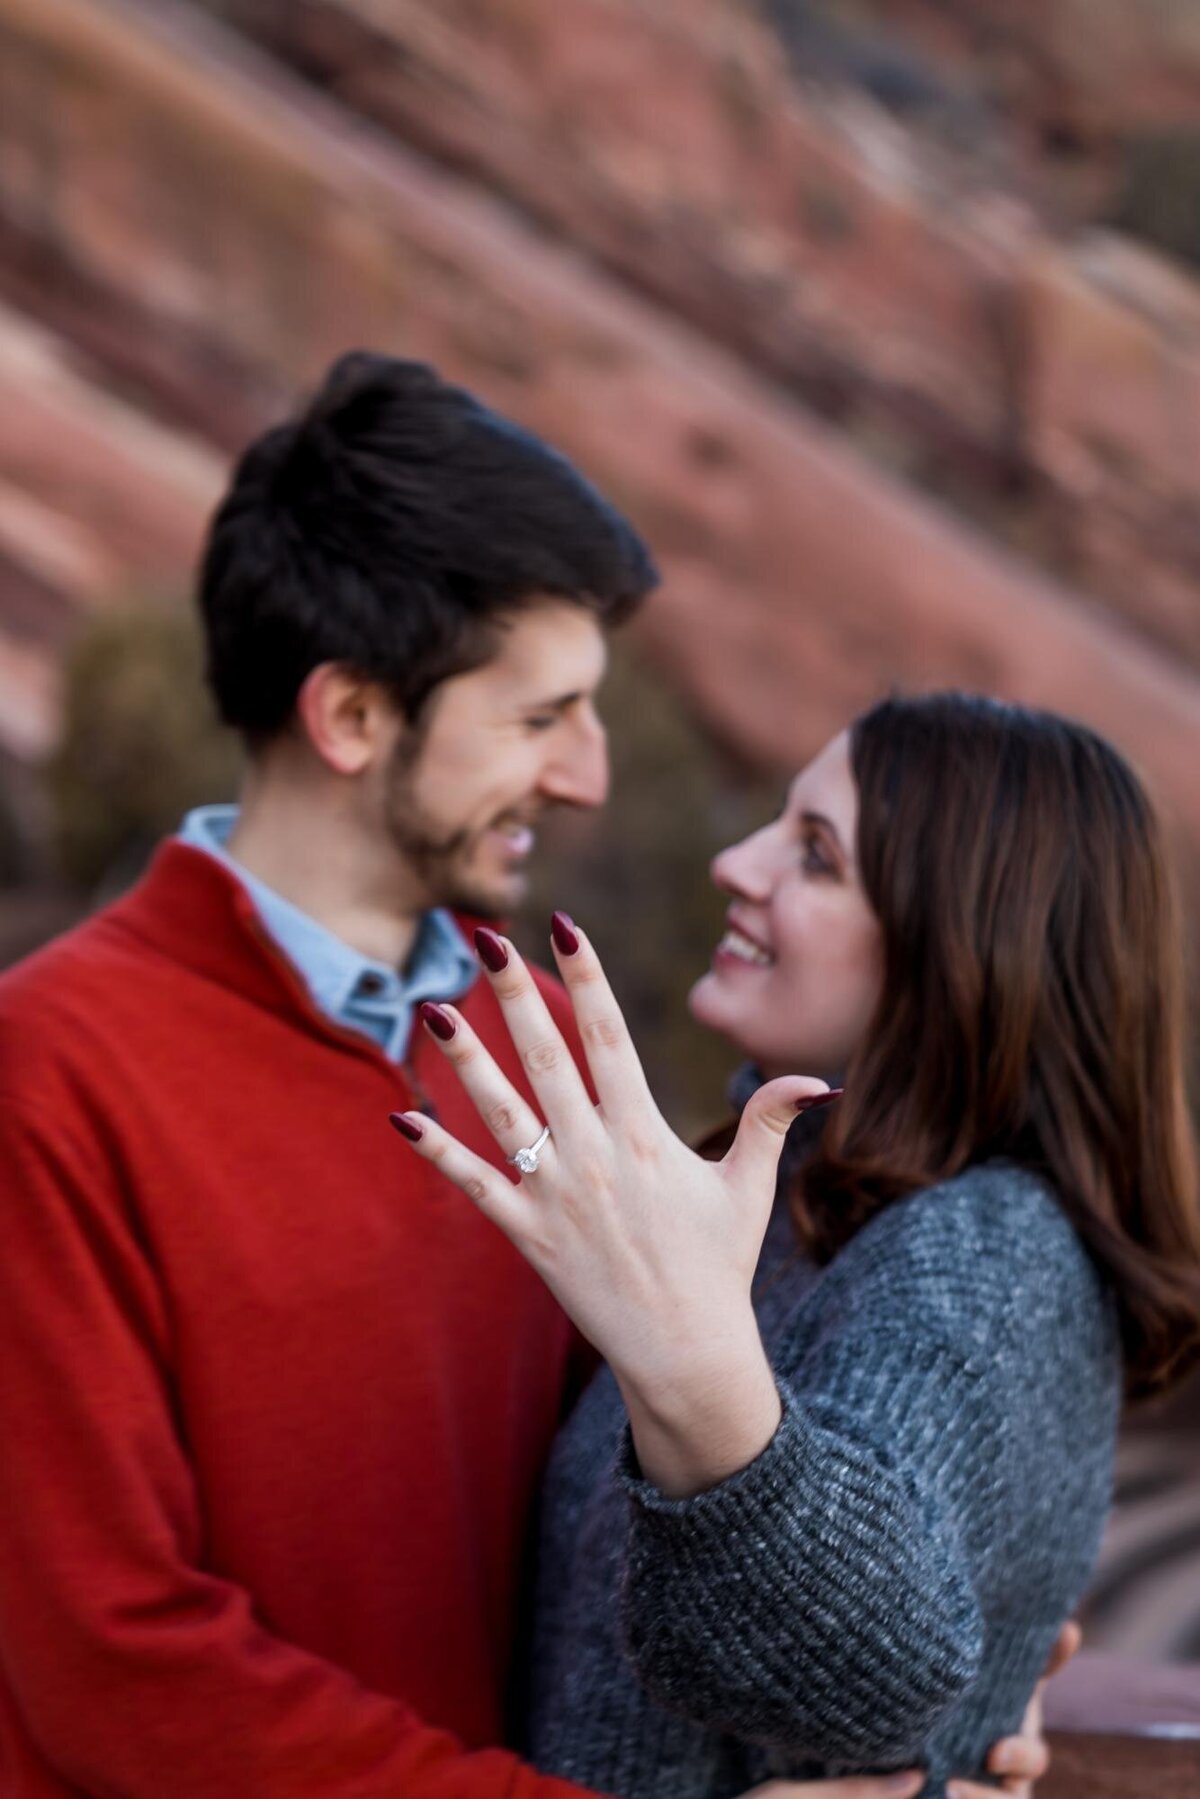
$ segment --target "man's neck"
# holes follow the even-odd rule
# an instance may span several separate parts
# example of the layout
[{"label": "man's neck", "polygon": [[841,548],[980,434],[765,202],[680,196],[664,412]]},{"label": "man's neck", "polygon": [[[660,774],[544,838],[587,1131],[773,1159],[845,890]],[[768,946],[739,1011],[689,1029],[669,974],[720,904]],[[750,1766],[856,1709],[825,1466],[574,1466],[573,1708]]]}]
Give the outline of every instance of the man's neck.
[{"label": "man's neck", "polygon": [[362,955],[398,969],[404,965],[415,941],[423,907],[411,876],[390,847],[380,843],[365,844],[355,822],[335,803],[325,803],[284,783],[263,784],[250,779],[242,798],[238,819],[225,846],[227,853],[252,875]]}]

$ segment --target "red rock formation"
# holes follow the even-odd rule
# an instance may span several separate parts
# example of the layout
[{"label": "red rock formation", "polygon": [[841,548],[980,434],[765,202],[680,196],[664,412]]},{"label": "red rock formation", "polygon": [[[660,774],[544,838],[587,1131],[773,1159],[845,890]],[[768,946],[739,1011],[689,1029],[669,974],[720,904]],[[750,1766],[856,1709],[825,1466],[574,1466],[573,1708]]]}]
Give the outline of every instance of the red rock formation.
[{"label": "red rock formation", "polygon": [[[1200,795],[1191,776],[1200,706],[1195,676],[1086,601],[1003,556],[858,458],[758,376],[525,227],[518,218],[300,87],[185,10],[91,0],[0,0],[6,84],[22,103],[4,111],[3,214],[10,293],[45,295],[61,328],[102,358],[119,343],[121,379],[148,405],[230,444],[347,344],[366,341],[429,357],[562,443],[629,507],[656,543],[669,579],[643,634],[721,733],[756,759],[792,763],[856,706],[893,681],[980,683],[1092,717],[1139,756],[1199,835]],[[1022,273],[1022,308],[1053,352],[1031,366],[1032,441],[1086,500],[1091,456],[1141,465],[1166,442],[1154,396],[1174,407],[1191,368],[1174,341],[1113,297],[1105,314],[1113,343],[1132,333],[1156,367],[1152,384],[1135,355],[1126,360],[1129,400],[1099,451],[1088,441],[1103,400],[1086,359],[1072,380],[1063,371],[1090,341],[1061,319],[1084,314],[1096,284],[996,208],[965,235],[931,209],[901,141],[856,133],[852,115],[829,137],[777,86],[783,124],[756,115],[734,180],[720,162],[737,111],[666,105],[685,48],[711,88],[713,44],[757,80],[783,82],[754,36],[721,37],[730,16],[712,0],[705,8],[660,10],[663,105],[647,143],[626,141],[635,169],[604,191],[653,194],[659,219],[684,195],[748,267],[786,272],[789,238],[732,217],[741,182],[806,141],[812,153],[777,171],[766,209],[782,220],[823,146],[871,222],[807,284],[808,298],[879,371],[893,358],[900,383],[957,381],[966,417],[996,398],[969,351],[979,309],[964,304],[963,258]],[[571,44],[551,28],[553,9],[532,0],[502,10],[510,33],[525,20],[526,101],[576,107]],[[630,135],[649,106],[632,104],[633,74],[611,46],[594,118],[628,89],[620,117]],[[451,11],[396,7],[395,17],[450,42],[462,23]],[[584,35],[591,70],[605,49],[597,11]]]},{"label": "red rock formation", "polygon": [[38,755],[50,747],[55,731],[58,664],[75,615],[100,605],[178,586],[194,552],[199,525],[222,485],[222,462],[209,449],[163,427],[73,369],[67,347],[19,315],[0,307],[0,667],[0,736],[7,748]]},{"label": "red rock formation", "polygon": [[[513,0],[486,8],[408,0],[298,0],[284,10],[257,0],[209,0],[211,5],[319,79],[345,103],[488,182],[831,415],[858,440],[1016,547],[1025,549],[1187,655],[1200,639],[1200,466],[1194,398],[1200,349],[1195,292],[1149,254],[1092,232],[1061,248],[1038,217],[1039,182],[1017,135],[981,107],[953,155],[931,133],[905,129],[845,86],[800,87],[762,15],[730,0],[677,0],[649,9],[631,0]],[[1043,19],[1039,38],[1028,8],[991,6],[976,30],[965,7],[880,7],[911,25],[937,15],[944,42],[1031,68],[1037,51],[1108,93],[1144,68],[1183,96],[1200,97],[1200,56],[1190,30],[1153,5],[1158,37],[1144,45],[1128,20],[1148,10],[1101,2],[1094,45],[1088,32]],[[1176,41],[1194,55],[1178,65],[1167,53]]]},{"label": "red rock formation", "polygon": [[900,26],[990,90],[1007,108],[1055,132],[1104,141],[1142,125],[1195,124],[1200,115],[1200,14],[1180,0],[1057,0],[1049,7],[1041,0],[898,0],[873,0],[872,11],[880,18]]}]

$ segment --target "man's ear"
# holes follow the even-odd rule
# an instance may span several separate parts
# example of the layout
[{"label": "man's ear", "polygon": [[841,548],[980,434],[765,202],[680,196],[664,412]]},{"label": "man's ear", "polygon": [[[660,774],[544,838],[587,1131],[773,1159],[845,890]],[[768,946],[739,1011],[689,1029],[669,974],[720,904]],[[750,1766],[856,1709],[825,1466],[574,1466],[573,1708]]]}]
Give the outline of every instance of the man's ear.
[{"label": "man's ear", "polygon": [[358,775],[374,761],[395,735],[395,710],[378,682],[367,679],[342,663],[321,663],[306,676],[297,696],[296,715],[314,751],[328,768],[341,775]]}]

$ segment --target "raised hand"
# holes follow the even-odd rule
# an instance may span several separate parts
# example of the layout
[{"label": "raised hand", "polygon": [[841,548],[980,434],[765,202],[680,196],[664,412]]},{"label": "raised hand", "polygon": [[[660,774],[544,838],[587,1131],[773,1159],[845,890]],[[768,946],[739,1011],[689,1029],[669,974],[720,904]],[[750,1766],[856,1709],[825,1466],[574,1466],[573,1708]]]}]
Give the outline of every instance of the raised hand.
[{"label": "raised hand", "polygon": [[[423,1007],[425,1026],[447,1057],[506,1157],[537,1144],[547,1124],[551,1129],[531,1171],[512,1181],[422,1114],[398,1114],[393,1120],[419,1153],[435,1163],[520,1249],[610,1364],[623,1388],[643,1473],[668,1493],[685,1494],[715,1484],[755,1457],[771,1438],[780,1417],[777,1389],[758,1336],[749,1293],[773,1199],[776,1166],[785,1133],[797,1111],[831,1098],[824,1082],[799,1076],[773,1082],[754,1095],[725,1161],[706,1163],[676,1137],[655,1106],[626,1026],[593,949],[571,922],[556,914],[554,944],[600,1103],[594,1107],[578,1069],[533,981],[511,943],[488,930],[477,935],[479,950],[540,1109],[536,1111],[505,1077],[460,1014],[449,1006]],[[1028,1799],[1048,1760],[1040,1728],[1039,1688],[1019,1736],[1002,1740],[989,1756],[989,1769],[1013,1799]],[[918,1773],[823,1782],[775,1782],[756,1790],[755,1799],[895,1799],[919,1793],[925,1777]],[[979,1799],[996,1790],[958,1779],[947,1787],[954,1799]],[[1070,1655],[1079,1633],[1066,1626],[1056,1656]]]},{"label": "raised hand", "polygon": [[396,1126],[507,1234],[612,1367],[624,1393],[644,1474],[665,1491],[679,1495],[714,1485],[760,1454],[778,1426],[781,1405],[752,1310],[750,1290],[772,1204],[777,1164],[785,1134],[798,1109],[822,1101],[829,1089],[819,1080],[792,1076],[763,1087],[746,1109],[736,1140],[722,1163],[705,1162],[672,1132],[654,1103],[626,1025],[594,951],[581,932],[559,913],[553,930],[556,959],[573,1006],[599,1104],[593,1107],[582,1077],[532,978],[511,943],[487,930],[476,934],[480,955],[541,1110],[540,1117],[510,1083],[461,1015],[450,1007],[423,1007],[424,1021],[509,1159],[551,1130],[534,1169],[513,1182],[424,1116],[397,1115]]}]

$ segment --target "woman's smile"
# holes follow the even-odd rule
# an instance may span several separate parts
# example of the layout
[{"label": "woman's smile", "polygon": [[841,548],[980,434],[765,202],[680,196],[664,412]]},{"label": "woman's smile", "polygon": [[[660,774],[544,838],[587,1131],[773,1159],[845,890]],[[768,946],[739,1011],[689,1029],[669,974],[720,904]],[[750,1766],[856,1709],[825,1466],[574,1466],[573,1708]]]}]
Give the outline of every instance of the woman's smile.
[{"label": "woman's smile", "polygon": [[774,965],[775,957],[762,941],[730,916],[727,920],[725,933],[717,944],[713,957],[713,968],[729,967],[742,968],[748,967],[769,968]]}]

